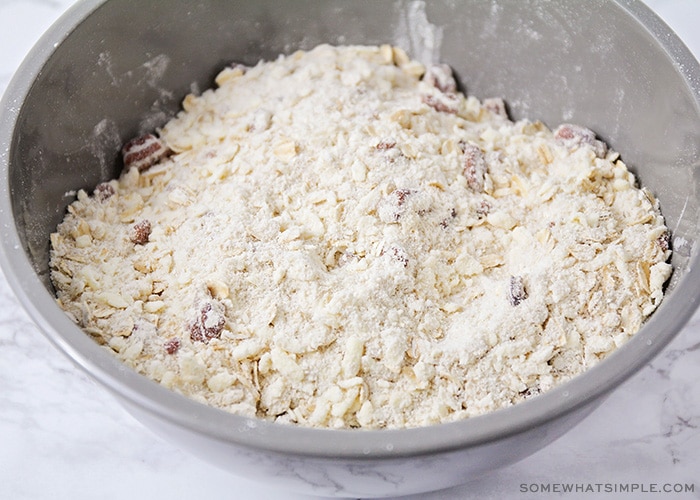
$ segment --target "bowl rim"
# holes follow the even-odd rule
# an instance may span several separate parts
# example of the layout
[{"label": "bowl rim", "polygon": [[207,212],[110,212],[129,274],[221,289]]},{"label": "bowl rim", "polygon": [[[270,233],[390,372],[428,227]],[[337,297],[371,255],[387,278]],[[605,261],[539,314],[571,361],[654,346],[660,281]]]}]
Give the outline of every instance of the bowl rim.
[{"label": "bowl rim", "polygon": [[[49,28],[26,57],[5,91],[0,106],[5,118],[0,124],[0,167],[2,181],[0,192],[0,266],[18,299],[45,336],[80,368],[123,402],[189,431],[241,446],[289,455],[343,459],[392,459],[441,453],[479,446],[527,431],[603,400],[604,396],[637,372],[662,350],[683,327],[700,304],[700,267],[696,250],[686,274],[673,291],[676,301],[665,300],[634,337],[600,363],[573,379],[543,394],[519,404],[484,415],[453,422],[415,428],[370,430],[312,428],[270,422],[232,414],[191,400],[133,371],[96,343],[63,313],[36,273],[24,249],[13,218],[12,195],[9,185],[10,163],[14,129],[23,103],[35,79],[58,46],[88,17],[109,0],[80,0]],[[639,0],[610,0],[622,8],[648,31],[671,59],[692,93],[700,116],[700,65],[676,34],[653,12]]]}]

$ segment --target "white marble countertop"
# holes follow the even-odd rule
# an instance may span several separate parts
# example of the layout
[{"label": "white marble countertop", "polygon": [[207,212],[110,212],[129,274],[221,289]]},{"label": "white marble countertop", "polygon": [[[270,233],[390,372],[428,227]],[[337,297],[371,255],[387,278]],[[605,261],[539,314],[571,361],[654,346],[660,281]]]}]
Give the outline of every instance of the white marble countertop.
[{"label": "white marble countertop", "polygon": [[[0,273],[0,499],[192,499],[299,499],[308,497],[277,491],[215,469],[152,435],[122,409],[108,394],[79,371],[43,337],[18,304],[4,277]],[[666,494],[566,494],[565,498],[638,498],[642,497],[700,498],[700,313],[696,315],[680,334],[653,362],[611,395],[607,401],[578,427],[548,447],[521,462],[468,485],[419,497],[424,499],[537,498],[541,495],[521,492],[523,485],[546,483],[589,483],[694,484],[694,493]],[[74,1],[70,0],[0,0],[0,93],[4,89],[24,56],[43,33]],[[679,34],[693,52],[700,58],[700,0],[650,0],[646,2]],[[561,496],[553,492],[542,496]]]}]

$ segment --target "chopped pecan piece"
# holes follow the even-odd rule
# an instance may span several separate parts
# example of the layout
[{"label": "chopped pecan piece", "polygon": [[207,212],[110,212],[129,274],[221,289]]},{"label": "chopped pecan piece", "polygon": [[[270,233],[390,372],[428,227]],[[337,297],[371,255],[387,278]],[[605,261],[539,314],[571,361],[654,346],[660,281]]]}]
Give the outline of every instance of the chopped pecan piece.
[{"label": "chopped pecan piece", "polygon": [[443,93],[434,95],[428,94],[424,94],[422,97],[422,102],[431,107],[437,111],[442,112],[456,114],[459,109],[459,99],[454,93]]},{"label": "chopped pecan piece", "polygon": [[502,98],[488,98],[483,100],[482,104],[485,109],[494,114],[502,117],[506,119],[509,119],[505,103]]},{"label": "chopped pecan piece", "polygon": [[94,191],[95,198],[101,202],[105,201],[115,194],[115,191],[111,184],[104,182],[97,185]]},{"label": "chopped pecan piece", "polygon": [[570,149],[574,149],[586,145],[590,146],[598,158],[604,158],[607,153],[607,146],[601,141],[596,139],[595,133],[591,130],[581,126],[570,124],[561,124],[554,132],[554,136],[561,144]]},{"label": "chopped pecan piece", "polygon": [[171,338],[164,343],[164,347],[166,352],[171,355],[175,354],[180,348],[181,347],[181,343],[179,339],[177,338]]},{"label": "chopped pecan piece", "polygon": [[378,150],[387,150],[396,147],[396,141],[389,139],[384,139],[379,142],[376,146],[377,151]]},{"label": "chopped pecan piece", "polygon": [[486,162],[483,153],[479,147],[473,144],[461,142],[460,145],[464,153],[463,159],[464,167],[463,174],[466,178],[468,187],[474,191],[481,192],[484,188],[485,177],[487,170]]},{"label": "chopped pecan piece", "polygon": [[145,134],[126,143],[122,149],[123,160],[125,169],[137,168],[139,172],[146,170],[169,156],[172,152],[163,141],[152,134]]},{"label": "chopped pecan piece", "polygon": [[457,84],[453,74],[452,68],[446,64],[437,64],[427,68],[423,78],[424,81],[443,92],[450,93],[455,93],[457,90]]},{"label": "chopped pecan piece", "polygon": [[440,222],[440,226],[445,230],[448,226],[451,220],[455,219],[457,216],[457,212],[455,208],[451,208],[450,212],[449,217],[444,219]]},{"label": "chopped pecan piece", "polygon": [[387,250],[382,252],[383,255],[387,255],[391,259],[403,265],[403,267],[407,267],[409,262],[409,257],[407,252],[402,247],[395,244],[392,244]]},{"label": "chopped pecan piece", "polygon": [[670,235],[668,231],[666,231],[660,235],[656,240],[661,249],[665,252],[669,250],[671,246],[671,242]]},{"label": "chopped pecan piece", "polygon": [[479,219],[481,219],[485,217],[490,213],[491,207],[490,203],[486,200],[483,200],[477,205],[476,209],[476,213]]},{"label": "chopped pecan piece", "polygon": [[511,276],[509,282],[509,286],[508,295],[509,301],[512,306],[517,306],[524,300],[528,298],[528,294],[525,288],[522,276]]},{"label": "chopped pecan piece", "polygon": [[131,229],[130,239],[133,243],[137,244],[142,245],[146,244],[149,240],[152,229],[150,221],[146,220],[143,220],[133,225]]},{"label": "chopped pecan piece", "polygon": [[398,207],[400,207],[404,205],[408,196],[409,196],[414,192],[409,189],[396,189],[390,194],[395,198],[395,202]]},{"label": "chopped pecan piece", "polygon": [[395,189],[381,200],[378,209],[378,215],[383,222],[390,223],[394,223],[398,222],[403,214],[406,210],[406,204],[409,197],[415,193],[415,191],[410,189]]},{"label": "chopped pecan piece", "polygon": [[208,343],[211,339],[220,337],[226,322],[225,317],[225,308],[219,301],[206,301],[197,310],[195,317],[189,324],[190,338],[194,341],[198,341]]},{"label": "chopped pecan piece", "polygon": [[519,394],[525,399],[541,394],[541,389],[538,385],[534,387],[529,387],[525,390],[520,392]]}]

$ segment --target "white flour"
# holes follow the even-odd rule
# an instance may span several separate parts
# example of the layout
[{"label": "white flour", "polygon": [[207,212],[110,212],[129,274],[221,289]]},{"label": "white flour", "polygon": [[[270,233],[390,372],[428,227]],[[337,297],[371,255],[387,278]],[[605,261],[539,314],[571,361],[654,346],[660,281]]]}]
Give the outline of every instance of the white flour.
[{"label": "white flour", "polygon": [[662,299],[662,286],[670,274],[668,234],[651,193],[635,187],[635,180],[624,164],[586,129],[566,125],[553,132],[537,121],[510,122],[499,99],[483,101],[453,93],[451,76],[444,67],[432,67],[421,80],[425,68],[391,47],[320,47],[249,68],[231,67],[217,77],[218,89],[184,99],[184,110],[155,136],[130,146],[132,156],[145,149],[163,158],[166,145],[175,153],[152,166],[140,162],[90,195],[81,191],[52,239],[51,269],[60,304],[85,330],[135,370],[193,399],[236,413],[308,426],[386,428],[427,425],[478,415],[522,401],[585,371],[632,336]]}]

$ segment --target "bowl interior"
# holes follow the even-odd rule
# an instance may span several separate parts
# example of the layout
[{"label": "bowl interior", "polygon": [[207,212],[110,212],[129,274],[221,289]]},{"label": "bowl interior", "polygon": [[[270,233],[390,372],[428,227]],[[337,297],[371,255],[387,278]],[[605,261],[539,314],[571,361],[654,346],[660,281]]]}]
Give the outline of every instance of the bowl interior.
[{"label": "bowl interior", "polygon": [[[673,237],[675,271],[665,301],[640,335],[613,357],[622,365],[593,370],[570,393],[584,399],[603,392],[638,369],[675,334],[696,308],[700,287],[696,270],[699,211],[698,179],[700,170],[700,69],[688,51],[648,9],[636,0],[575,2],[564,0],[529,0],[516,2],[454,1],[299,0],[294,2],[260,1],[202,1],[138,2],[134,0],[83,1],[80,12],[89,14],[80,22],[70,13],[44,37],[9,87],[4,106],[14,107],[0,133],[0,139],[9,148],[2,158],[7,178],[2,209],[12,213],[12,224],[3,225],[3,248],[7,277],[28,295],[44,302],[36,314],[42,316],[53,335],[66,341],[68,327],[56,332],[54,319],[60,312],[53,302],[48,270],[49,234],[54,231],[78,188],[92,189],[98,182],[117,176],[121,168],[120,145],[136,135],[157,128],[177,112],[184,95],[211,87],[215,73],[234,60],[248,64],[319,44],[398,44],[423,62],[442,61],[454,67],[466,92],[481,98],[500,96],[506,100],[512,118],[540,119],[552,127],[564,122],[578,123],[594,130],[618,152],[643,183],[658,197]],[[112,366],[86,344],[75,348],[74,355]],[[44,287],[20,277],[32,271]]]}]

